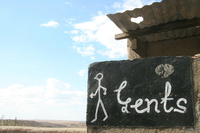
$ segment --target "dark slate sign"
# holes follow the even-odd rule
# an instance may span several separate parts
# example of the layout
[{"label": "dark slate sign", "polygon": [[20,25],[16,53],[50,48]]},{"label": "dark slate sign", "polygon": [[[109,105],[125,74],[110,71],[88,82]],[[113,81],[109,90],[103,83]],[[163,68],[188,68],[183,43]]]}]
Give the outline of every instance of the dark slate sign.
[{"label": "dark slate sign", "polygon": [[181,57],[159,57],[140,59],[136,59],[132,61],[113,61],[94,63],[90,65],[88,76],[88,93],[87,116],[87,126],[121,126],[144,127],[169,127],[192,126],[194,125],[194,123],[192,93],[191,65],[190,61],[190,57],[186,56]]}]

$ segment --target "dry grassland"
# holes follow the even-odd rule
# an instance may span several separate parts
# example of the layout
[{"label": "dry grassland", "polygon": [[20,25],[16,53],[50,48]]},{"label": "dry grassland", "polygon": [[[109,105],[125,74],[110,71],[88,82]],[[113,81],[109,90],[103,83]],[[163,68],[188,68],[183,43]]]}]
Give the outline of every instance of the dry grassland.
[{"label": "dry grassland", "polygon": [[86,128],[47,128],[31,127],[15,126],[1,126],[0,129],[0,133],[86,133]]},{"label": "dry grassland", "polygon": [[[47,120],[29,120],[31,121],[23,120],[18,120],[17,124],[19,125],[15,126],[0,126],[0,133],[85,133],[87,132],[87,128],[86,127],[85,122],[73,121],[65,121]],[[7,121],[4,121],[4,125],[5,123]],[[20,125],[23,123],[23,126]]]}]

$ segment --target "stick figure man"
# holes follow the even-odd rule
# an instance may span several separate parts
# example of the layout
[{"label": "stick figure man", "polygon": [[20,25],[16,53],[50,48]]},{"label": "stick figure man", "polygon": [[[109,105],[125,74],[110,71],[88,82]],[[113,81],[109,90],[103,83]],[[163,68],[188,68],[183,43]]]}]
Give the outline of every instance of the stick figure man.
[{"label": "stick figure man", "polygon": [[101,99],[101,91],[99,90],[103,89],[104,92],[103,93],[104,95],[108,94],[106,92],[107,90],[108,89],[102,86],[101,85],[101,81],[103,77],[103,74],[102,73],[98,73],[94,78],[94,79],[98,80],[98,87],[95,92],[96,93],[91,93],[90,96],[90,98],[92,98],[97,95],[98,92],[98,100],[95,113],[95,118],[90,122],[92,123],[96,121],[97,119],[97,115],[99,107],[100,104],[102,108],[105,115],[105,118],[102,120],[105,121],[108,117],[108,116],[103,103]]}]

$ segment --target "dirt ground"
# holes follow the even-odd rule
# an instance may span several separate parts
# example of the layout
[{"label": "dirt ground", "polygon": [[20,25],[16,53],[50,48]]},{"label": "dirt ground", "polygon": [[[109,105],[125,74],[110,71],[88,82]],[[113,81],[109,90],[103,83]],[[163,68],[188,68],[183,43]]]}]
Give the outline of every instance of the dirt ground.
[{"label": "dirt ground", "polygon": [[87,129],[85,128],[47,128],[31,127],[15,126],[0,126],[0,133],[86,133],[87,131]]}]

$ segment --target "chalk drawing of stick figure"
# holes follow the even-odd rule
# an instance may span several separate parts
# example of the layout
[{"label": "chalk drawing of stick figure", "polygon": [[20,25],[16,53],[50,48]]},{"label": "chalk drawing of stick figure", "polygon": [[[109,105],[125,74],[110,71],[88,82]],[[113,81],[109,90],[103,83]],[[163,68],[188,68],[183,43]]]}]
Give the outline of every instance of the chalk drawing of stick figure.
[{"label": "chalk drawing of stick figure", "polygon": [[98,73],[95,77],[94,79],[98,80],[98,87],[95,93],[91,93],[90,96],[90,98],[92,98],[97,95],[98,92],[98,100],[95,113],[95,118],[90,122],[92,123],[96,121],[97,119],[97,115],[100,104],[102,108],[105,115],[105,118],[102,120],[105,121],[108,117],[108,116],[103,103],[101,99],[101,91],[99,90],[103,89],[104,92],[103,93],[104,95],[108,94],[106,92],[107,90],[108,89],[102,86],[101,85],[101,81],[103,77],[103,74],[102,73]]}]

